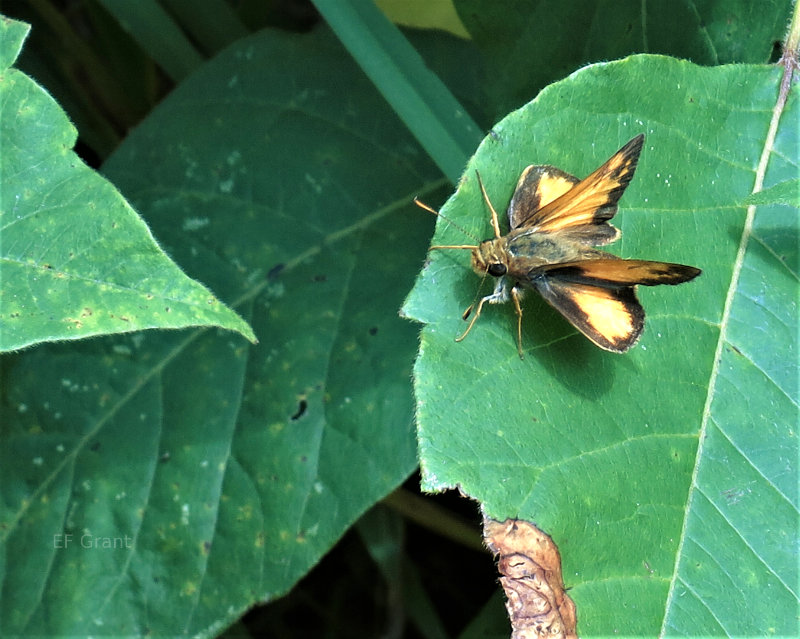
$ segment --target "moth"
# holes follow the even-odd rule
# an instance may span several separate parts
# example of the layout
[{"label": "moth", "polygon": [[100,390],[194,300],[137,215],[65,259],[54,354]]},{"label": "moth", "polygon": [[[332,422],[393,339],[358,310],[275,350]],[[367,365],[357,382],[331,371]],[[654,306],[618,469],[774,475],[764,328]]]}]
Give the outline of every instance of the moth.
[{"label": "moth", "polygon": [[[497,215],[478,173],[477,178],[484,199],[490,211],[494,237],[473,245],[432,246],[431,249],[465,249],[471,251],[471,267],[477,274],[497,278],[494,291],[464,311],[463,319],[472,318],[466,330],[455,341],[462,341],[473,327],[486,303],[497,304],[512,300],[517,316],[517,348],[522,358],[522,312],[520,301],[526,289],[534,289],[579,331],[600,348],[622,354],[634,345],[643,331],[645,313],[636,295],[636,286],[675,285],[695,279],[702,271],[692,266],[656,261],[619,258],[596,248],[614,242],[621,234],[610,222],[617,212],[619,200],[633,177],[644,141],[644,134],[632,139],[585,179],[581,180],[553,166],[530,165],[521,173],[507,211],[510,230],[505,236],[501,234]],[[437,215],[435,211],[415,198],[416,204]]]}]

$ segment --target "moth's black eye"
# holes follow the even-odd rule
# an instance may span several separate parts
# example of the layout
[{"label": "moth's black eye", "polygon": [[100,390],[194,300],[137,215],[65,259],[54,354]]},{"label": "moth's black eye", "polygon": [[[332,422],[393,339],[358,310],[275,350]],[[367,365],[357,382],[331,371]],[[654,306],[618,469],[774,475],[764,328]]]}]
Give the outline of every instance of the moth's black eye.
[{"label": "moth's black eye", "polygon": [[498,277],[505,275],[507,272],[507,268],[504,264],[500,263],[493,263],[488,266],[488,272],[491,276]]}]

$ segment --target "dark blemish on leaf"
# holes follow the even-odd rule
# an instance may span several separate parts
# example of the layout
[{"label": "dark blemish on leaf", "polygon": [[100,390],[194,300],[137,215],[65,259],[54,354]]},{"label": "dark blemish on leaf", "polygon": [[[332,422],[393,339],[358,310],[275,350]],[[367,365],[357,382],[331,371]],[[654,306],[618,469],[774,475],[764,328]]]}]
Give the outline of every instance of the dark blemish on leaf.
[{"label": "dark blemish on leaf", "polygon": [[168,452],[164,452],[161,456],[159,460],[161,463],[165,463],[170,461],[172,455]]},{"label": "dark blemish on leaf", "polygon": [[304,455],[300,457],[300,461],[302,462],[306,462],[307,460],[307,456]]},{"label": "dark blemish on leaf", "polygon": [[298,409],[296,413],[290,417],[293,422],[297,420],[306,412],[307,406],[307,402],[305,399],[301,399],[298,405]]},{"label": "dark blemish on leaf", "polygon": [[746,495],[751,493],[751,490],[748,488],[733,488],[722,491],[721,494],[726,498],[727,504],[731,506],[736,504]]},{"label": "dark blemish on leaf", "polygon": [[95,442],[89,447],[90,451],[95,452],[99,452],[101,448],[101,443],[99,442]]},{"label": "dark blemish on leaf", "polygon": [[327,281],[327,276],[324,274],[319,274],[314,276],[313,281],[316,282],[323,282]]},{"label": "dark blemish on leaf", "polygon": [[368,331],[371,336],[373,336],[377,334],[378,332],[378,327],[370,327]]},{"label": "dark blemish on leaf", "polygon": [[273,280],[277,278],[283,270],[286,264],[280,263],[274,266],[268,271],[267,276],[267,280]]}]

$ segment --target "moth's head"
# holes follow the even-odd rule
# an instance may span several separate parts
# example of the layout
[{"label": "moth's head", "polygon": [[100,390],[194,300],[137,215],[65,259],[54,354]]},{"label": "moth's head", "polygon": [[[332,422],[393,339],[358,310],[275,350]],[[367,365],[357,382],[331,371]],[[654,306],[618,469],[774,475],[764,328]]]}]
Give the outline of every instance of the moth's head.
[{"label": "moth's head", "polygon": [[471,264],[472,268],[477,274],[482,275],[488,274],[494,277],[502,277],[508,272],[508,252],[502,245],[502,238],[496,238],[483,241],[477,247],[473,249],[471,256]]}]

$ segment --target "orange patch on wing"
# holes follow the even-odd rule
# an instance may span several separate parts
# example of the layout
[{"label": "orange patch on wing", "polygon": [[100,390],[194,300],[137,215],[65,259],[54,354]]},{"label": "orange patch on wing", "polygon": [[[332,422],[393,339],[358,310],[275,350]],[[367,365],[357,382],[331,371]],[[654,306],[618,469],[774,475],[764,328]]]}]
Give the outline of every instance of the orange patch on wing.
[{"label": "orange patch on wing", "polygon": [[[540,177],[537,185],[536,192],[539,198],[539,206],[543,207],[560,197],[573,188],[575,184],[574,180],[570,180],[563,176],[550,170],[545,170]],[[524,180],[525,174],[524,172],[520,180]],[[530,166],[525,173],[531,168]]]},{"label": "orange patch on wing", "polygon": [[585,316],[588,326],[614,344],[626,342],[637,329],[635,317],[626,301],[618,298],[615,291],[591,286],[572,285],[568,294]]},{"label": "orange patch on wing", "polygon": [[628,286],[609,288],[586,283],[560,279],[560,273],[551,274],[545,273],[530,282],[548,303],[560,312],[570,323],[599,347],[615,352],[623,352],[629,349],[637,340],[644,326],[644,311],[636,298],[634,286]]}]

